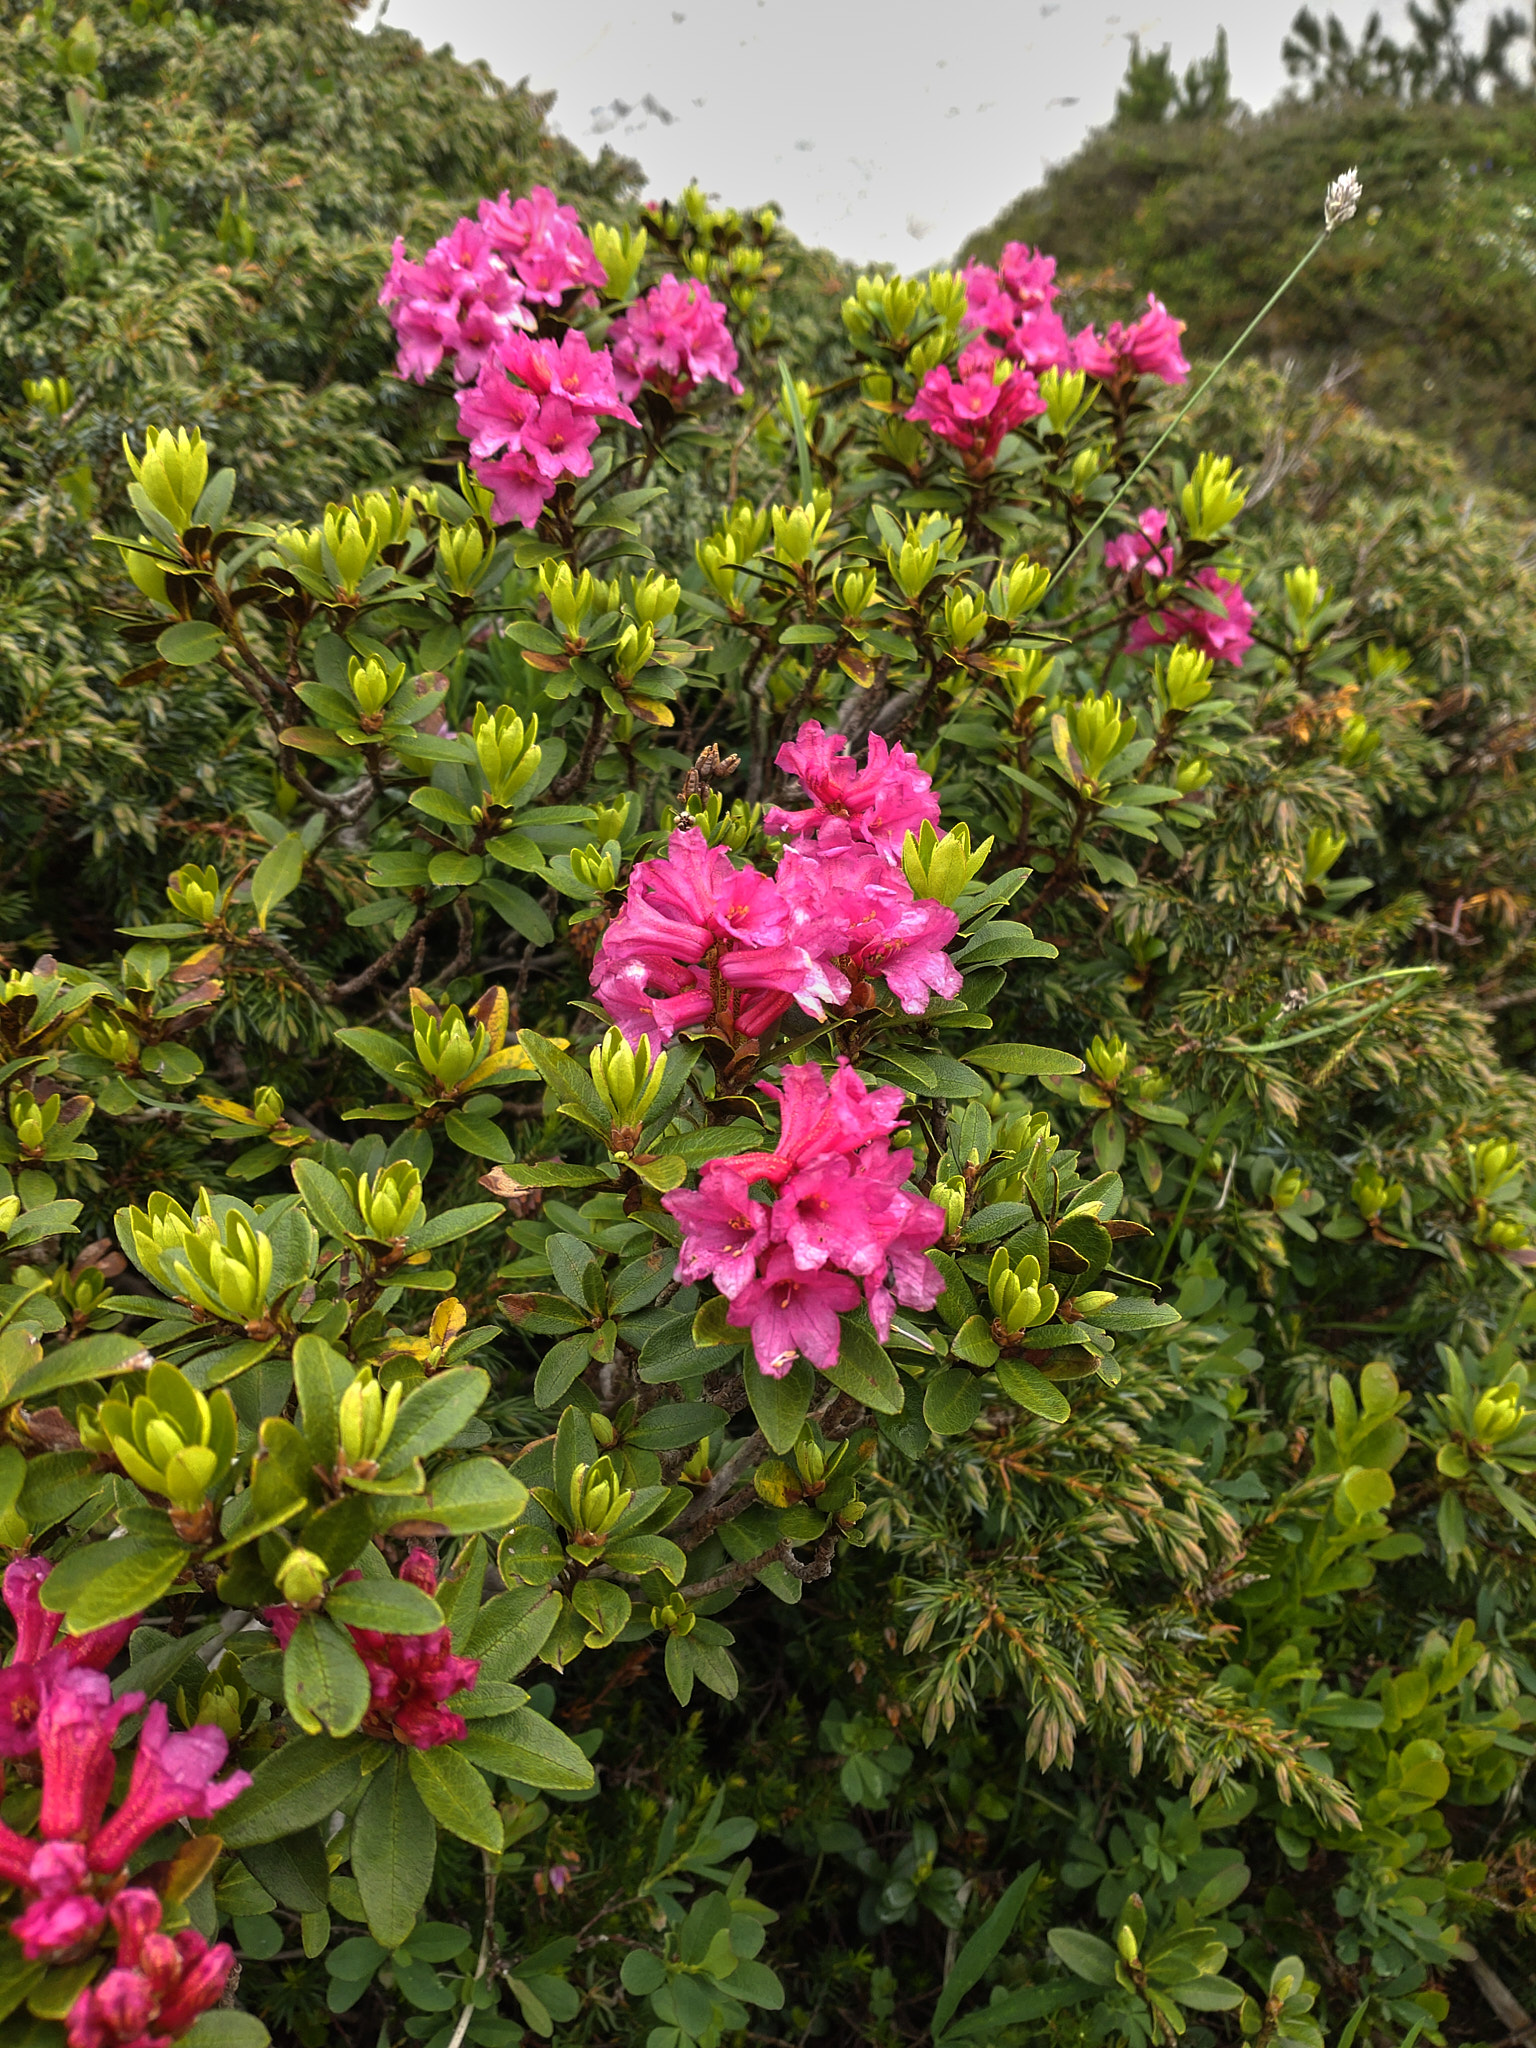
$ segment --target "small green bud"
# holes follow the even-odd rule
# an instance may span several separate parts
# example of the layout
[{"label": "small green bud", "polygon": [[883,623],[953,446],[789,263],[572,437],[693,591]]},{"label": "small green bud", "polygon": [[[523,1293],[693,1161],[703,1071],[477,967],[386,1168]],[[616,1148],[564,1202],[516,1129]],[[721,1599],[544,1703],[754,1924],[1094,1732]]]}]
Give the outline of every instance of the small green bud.
[{"label": "small green bud", "polygon": [[166,894],[171,906],[183,917],[201,925],[211,925],[217,922],[228,901],[214,866],[201,867],[188,863],[174,871],[168,879]]},{"label": "small green bud", "polygon": [[828,526],[831,510],[829,494],[817,491],[809,505],[775,506],[772,510],[774,550],[779,561],[793,567],[801,567],[821,542]]},{"label": "small green bud", "polygon": [[1292,615],[1297,637],[1304,645],[1308,636],[1308,627],[1320,604],[1320,574],[1314,567],[1300,566],[1285,573],[1283,581],[1286,598]]},{"label": "small green bud", "polygon": [[589,846],[575,849],[568,856],[573,877],[595,895],[605,895],[616,886],[617,871],[613,854],[605,847]]},{"label": "small green bud", "polygon": [[613,656],[615,675],[621,683],[629,683],[651,660],[655,646],[655,633],[650,623],[627,624],[622,631]]},{"label": "small green bud", "polygon": [[477,1023],[472,1032],[458,1006],[452,1004],[439,1016],[425,1006],[413,1009],[412,1022],[416,1059],[426,1073],[438,1083],[440,1092],[452,1093],[476,1071],[489,1050],[489,1036],[484,1025]]},{"label": "small green bud", "polygon": [[145,449],[142,457],[136,456],[125,434],[122,442],[130,469],[152,506],[181,534],[192,523],[197,503],[208,480],[208,454],[199,428],[189,436],[183,427],[173,431],[150,426],[145,429]]},{"label": "small green bud", "polygon": [[382,715],[405,679],[405,663],[396,663],[388,668],[372,655],[365,662],[354,655],[348,662],[348,682],[361,714],[360,723],[370,719],[382,724]]},{"label": "small green bud", "polygon": [[1012,622],[1037,609],[1049,587],[1052,572],[1044,565],[1020,557],[1008,570],[999,569],[989,592],[989,608],[995,615]]},{"label": "small green bud", "polygon": [[362,522],[350,507],[331,506],[326,509],[321,529],[322,548],[321,555],[322,572],[329,574],[341,594],[355,596],[359,592],[363,579],[374,565],[385,542],[385,536],[374,521]]},{"label": "small green bud", "polygon": [[1103,451],[1095,445],[1081,451],[1074,460],[1069,480],[1070,493],[1075,498],[1081,498],[1101,473],[1104,459]]},{"label": "small green bud", "polygon": [[1083,409],[1088,385],[1086,374],[1081,371],[1065,373],[1052,365],[1039,379],[1039,394],[1045,405],[1049,429],[1054,435],[1065,437]]},{"label": "small green bud", "polygon": [[1208,541],[1220,534],[1242,510],[1246,502],[1246,492],[1238,487],[1240,471],[1234,473],[1231,458],[1204,453],[1199,458],[1193,475],[1181,494],[1181,509],[1186,530],[1192,540]]},{"label": "small green bud", "polygon": [[1358,1212],[1368,1222],[1374,1222],[1384,1209],[1396,1207],[1401,1200],[1404,1190],[1401,1181],[1388,1181],[1373,1165],[1363,1164],[1356,1172],[1351,1187],[1351,1197]]},{"label": "small green bud", "polygon": [[543,750],[537,745],[538,717],[532,713],[526,723],[507,705],[493,710],[483,704],[476,704],[472,736],[479,766],[485,779],[487,804],[500,809],[510,808],[538,770]]},{"label": "small green bud", "polygon": [[408,537],[415,520],[415,505],[409,494],[403,500],[398,490],[392,487],[387,491],[376,490],[355,495],[351,502],[359,523],[364,528],[372,526],[378,534],[380,547],[398,546]]},{"label": "small green bud", "polygon": [[377,1476],[379,1460],[388,1445],[404,1392],[403,1382],[396,1382],[386,1394],[370,1368],[362,1366],[341,1397],[338,1414],[339,1459],[337,1468],[341,1476],[368,1480]]},{"label": "small green bud", "polygon": [[908,832],[902,845],[902,870],[916,897],[935,900],[947,906],[952,905],[969,882],[980,872],[995,841],[990,837],[973,854],[968,823],[961,822],[939,838],[931,822],[925,819],[917,835]]},{"label": "small green bud", "polygon": [[39,379],[24,379],[22,387],[24,396],[30,404],[37,406],[55,420],[60,418],[69,408],[73,400],[73,389],[68,377],[45,376]]},{"label": "small green bud", "polygon": [[1100,1081],[1111,1087],[1117,1086],[1129,1065],[1131,1057],[1130,1046],[1116,1033],[1106,1041],[1101,1034],[1095,1036],[1086,1055],[1088,1065]]},{"label": "small green bud", "polygon": [[1324,827],[1314,827],[1309,834],[1303,857],[1303,887],[1319,887],[1349,843],[1346,833],[1331,833]]},{"label": "small green bud", "polygon": [[413,1164],[402,1160],[380,1169],[372,1177],[343,1167],[342,1177],[356,1204],[367,1236],[375,1241],[390,1244],[403,1240],[423,1211],[421,1171]]},{"label": "small green bud", "polygon": [[436,541],[437,565],[451,592],[463,597],[474,595],[480,574],[488,559],[491,551],[484,532],[478,522],[471,521],[456,527],[444,526],[439,528]]},{"label": "small green bud", "polygon": [[1280,1212],[1291,1209],[1301,1198],[1305,1191],[1305,1179],[1300,1169],[1292,1167],[1276,1174],[1269,1187],[1269,1200],[1274,1210]]},{"label": "small green bud", "polygon": [[1182,797],[1194,797],[1213,780],[1213,771],[1208,763],[1197,757],[1189,757],[1180,763],[1175,772],[1175,785]]},{"label": "small green bud", "polygon": [[325,1594],[327,1573],[325,1561],[314,1552],[300,1548],[293,1548],[274,1574],[276,1586],[287,1605],[303,1610],[317,1608]]},{"label": "small green bud", "polygon": [[664,621],[676,613],[681,597],[681,585],[677,580],[657,572],[648,572],[644,577],[635,580],[629,602],[629,608],[634,618],[642,624],[659,629]]},{"label": "small green bud", "polygon": [[623,301],[629,298],[647,249],[648,233],[646,229],[614,228],[599,222],[593,227],[591,237],[594,250],[607,278],[602,291],[605,299]]},{"label": "small green bud", "polygon": [[666,1052],[658,1052],[653,1061],[649,1038],[643,1035],[632,1049],[617,1026],[612,1027],[589,1055],[589,1068],[596,1091],[610,1112],[616,1127],[639,1127],[662,1086],[667,1063]]},{"label": "small green bud", "polygon": [[1365,716],[1356,712],[1347,720],[1340,734],[1339,753],[1341,765],[1357,772],[1367,766],[1382,745],[1383,736],[1379,731],[1373,730]]},{"label": "small green bud", "polygon": [[1170,711],[1187,713],[1211,695],[1213,660],[1211,656],[1187,644],[1180,644],[1173,649],[1169,657],[1166,675],[1161,678],[1164,696]]}]

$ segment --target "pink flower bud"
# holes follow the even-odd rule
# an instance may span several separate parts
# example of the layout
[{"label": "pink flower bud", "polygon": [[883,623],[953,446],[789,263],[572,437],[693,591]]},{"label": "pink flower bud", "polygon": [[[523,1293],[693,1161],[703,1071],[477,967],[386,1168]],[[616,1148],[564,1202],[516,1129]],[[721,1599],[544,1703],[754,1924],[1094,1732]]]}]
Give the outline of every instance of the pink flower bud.
[{"label": "pink flower bud", "polygon": [[27,1961],[61,1961],[93,1946],[106,1922],[105,1908],[93,1897],[71,1894],[59,1899],[36,1899],[12,1924],[10,1932],[21,1944]]},{"label": "pink flower bud", "polygon": [[61,1625],[62,1617],[48,1612],[40,1604],[40,1587],[53,1568],[46,1559],[30,1557],[16,1560],[6,1568],[3,1578],[3,1599],[16,1624],[17,1642],[12,1663],[17,1664],[35,1664],[50,1649]]},{"label": "pink flower bud", "polygon": [[46,1686],[44,1704],[36,1726],[43,1770],[43,1789],[38,1828],[47,1841],[82,1841],[99,1827],[111,1789],[114,1770],[112,1740],[121,1721],[144,1705],[143,1693],[130,1693],[114,1703],[109,1682],[99,1671],[82,1669],[66,1671]]}]

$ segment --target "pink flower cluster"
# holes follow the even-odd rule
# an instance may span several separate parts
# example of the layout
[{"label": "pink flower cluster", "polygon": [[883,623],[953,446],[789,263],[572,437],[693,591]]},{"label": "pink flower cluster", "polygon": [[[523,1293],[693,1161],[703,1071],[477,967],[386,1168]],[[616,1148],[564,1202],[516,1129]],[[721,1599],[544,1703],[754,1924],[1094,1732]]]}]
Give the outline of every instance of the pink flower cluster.
[{"label": "pink flower cluster", "polygon": [[391,266],[377,297],[388,311],[399,342],[397,365],[400,376],[423,384],[448,355],[459,382],[473,379],[508,332],[534,327],[525,302],[557,304],[567,292],[604,283],[606,276],[579,224],[574,208],[558,205],[552,193],[542,187],[512,203],[507,193],[480,203],[477,221],[464,217],[416,264],[405,257],[403,238],[395,241]]},{"label": "pink flower cluster", "polygon": [[39,1755],[42,1781],[36,1838],[23,1836],[0,1821],[0,1882],[20,1891],[26,1902],[9,1929],[27,1961],[66,1965],[85,1960],[110,1929],[117,1941],[116,1965],[76,1999],[66,2023],[69,2048],[170,2048],[221,1997],[235,1958],[228,1945],[210,1946],[193,1930],[161,1934],[162,1902],[152,1889],[122,1886],[126,1865],[157,1833],[178,1820],[211,1818],[252,1782],[243,1770],[216,1777],[228,1757],[228,1739],[217,1727],[201,1726],[172,1735],[164,1705],[152,1703],[139,1733],[126,1795],[107,1819],[116,1765],[113,1743],[122,1722],[145,1707],[144,1694],[131,1691],[116,1699],[103,1669],[134,1625],[132,1620],[54,1646],[60,1619],[41,1608],[40,1589],[51,1568],[45,1560],[21,1559],[6,1568],[2,1594],[18,1629],[15,1655],[0,1679],[0,1756]]},{"label": "pink flower cluster", "polygon": [[809,720],[777,756],[778,765],[798,775],[812,803],[804,810],[769,809],[764,823],[789,839],[773,877],[737,865],[693,827],[673,831],[665,856],[639,864],[632,874],[625,904],[604,933],[591,973],[597,998],[633,1043],[643,1034],[662,1044],[680,1030],[709,1023],[735,1041],[760,1039],[793,1004],[819,1021],[829,1006],[867,1009],[875,1002],[871,981],[882,978],[908,1015],[922,1015],[932,993],[953,997],[962,979],[944,950],[959,930],[956,913],[929,899],[916,899],[898,863],[904,833],[939,817],[930,779],[907,750],[872,737],[863,770],[846,754],[846,737]]},{"label": "pink flower cluster", "polygon": [[[760,1085],[780,1103],[782,1129],[774,1152],[722,1158],[704,1166],[698,1191],[673,1193],[662,1200],[683,1230],[677,1277],[687,1284],[709,1278],[729,1300],[728,1323],[750,1332],[757,1364],[764,1374],[783,1378],[800,1354],[824,1371],[838,1364],[842,1315],[864,1301],[880,1339],[888,1337],[896,1304],[928,1309],[943,1290],[942,1278],[925,1253],[944,1233],[943,1209],[906,1188],[911,1155],[888,1144],[904,1098],[896,1086],[869,1087],[844,1059],[830,1081],[818,1065],[785,1066],[781,1086]],[[759,1183],[771,1190],[770,1202],[753,1195]]]},{"label": "pink flower cluster", "polygon": [[996,269],[975,262],[966,267],[967,326],[1031,371],[1079,369],[1107,384],[1152,373],[1170,384],[1184,381],[1190,369],[1178,345],[1185,324],[1173,318],[1155,295],[1148,293],[1148,311],[1133,323],[1113,322],[1102,341],[1091,325],[1070,337],[1056,309],[1055,259],[1015,242],[1005,246]]},{"label": "pink flower cluster", "polygon": [[[1189,580],[1209,595],[1218,610],[1194,603],[1173,601],[1161,605],[1157,613],[1136,619],[1127,642],[1130,652],[1156,645],[1187,641],[1214,658],[1239,667],[1253,642],[1252,625],[1255,614],[1239,583],[1207,564],[1195,570]],[[1162,510],[1150,506],[1140,515],[1137,532],[1123,534],[1105,545],[1105,564],[1128,575],[1142,573],[1165,579],[1173,574],[1173,550],[1166,545],[1167,517]]]},{"label": "pink flower cluster", "polygon": [[1148,293],[1148,311],[1133,323],[1111,322],[1101,343],[1091,325],[1079,334],[1073,344],[1076,366],[1100,381],[1110,383],[1151,374],[1172,385],[1186,380],[1190,368],[1178,344],[1186,324],[1172,317],[1154,294]]},{"label": "pink flower cluster", "polygon": [[106,1910],[117,1938],[117,1964],[77,1997],[66,2023],[68,2048],[169,2048],[190,2029],[199,2016],[219,2003],[236,1959],[232,1948],[223,1942],[210,1946],[199,1932],[189,1927],[169,1936],[160,1931],[162,1903],[153,1891],[136,1887],[120,1891]]},{"label": "pink flower cluster", "polygon": [[558,343],[513,332],[499,341],[483,364],[474,386],[458,394],[459,424],[470,443],[477,479],[495,494],[495,518],[533,526],[561,480],[589,475],[593,465],[591,450],[604,415],[636,423],[616,389],[613,358],[605,351],[593,351],[585,336],[573,329]]},{"label": "pink flower cluster", "polygon": [[1004,436],[1046,409],[1034,373],[980,340],[965,348],[959,359],[957,379],[943,363],[927,372],[914,402],[905,415],[907,420],[927,425],[936,436],[960,449],[966,471],[980,477],[990,470]]},{"label": "pink flower cluster", "polygon": [[671,272],[614,322],[609,335],[620,393],[630,401],[648,384],[677,404],[688,397],[705,378],[714,378],[739,394],[738,354],[725,320],[725,309],[698,279],[680,281]]},{"label": "pink flower cluster", "polygon": [[1073,345],[1054,303],[1059,289],[1055,283],[1056,259],[1014,242],[1005,246],[996,269],[974,262],[966,267],[967,325],[1016,361],[1037,373],[1053,367],[1067,371],[1075,366]]},{"label": "pink flower cluster", "polygon": [[123,1646],[137,1622],[137,1617],[57,1643],[62,1617],[42,1608],[39,1589],[52,1568],[46,1560],[26,1557],[9,1564],[3,1576],[3,1598],[18,1631],[12,1660],[0,1674],[0,1760],[31,1755],[38,1747],[37,1726],[47,1686],[73,1669],[103,1670]]},{"label": "pink flower cluster", "polygon": [[[398,1635],[349,1626],[349,1634],[368,1671],[371,1699],[361,1727],[366,1734],[422,1750],[463,1739],[467,1731],[464,1717],[442,1704],[454,1694],[474,1687],[480,1662],[453,1655],[448,1627],[420,1635]],[[428,1551],[413,1548],[400,1568],[399,1577],[435,1597],[437,1586],[437,1563]],[[281,1648],[286,1649],[301,1616],[290,1606],[265,1611]],[[338,1583],[357,1581],[361,1572],[344,1573]]]}]

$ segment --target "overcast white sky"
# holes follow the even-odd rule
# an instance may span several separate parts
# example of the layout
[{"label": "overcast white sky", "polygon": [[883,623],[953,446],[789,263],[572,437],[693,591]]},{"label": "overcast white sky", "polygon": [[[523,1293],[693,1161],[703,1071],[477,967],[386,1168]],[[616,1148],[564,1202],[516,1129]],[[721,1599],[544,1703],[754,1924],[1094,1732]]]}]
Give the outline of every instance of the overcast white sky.
[{"label": "overcast white sky", "polygon": [[[1179,69],[1211,50],[1219,24],[1228,28],[1235,93],[1254,108],[1268,103],[1286,83],[1279,50],[1297,0],[923,0],[563,0],[387,0],[387,19],[435,48],[447,41],[462,58],[485,58],[503,78],[558,92],[553,124],[581,148],[594,153],[605,139],[643,163],[651,195],[674,193],[692,178],[736,207],[778,202],[797,235],[853,261],[939,262],[1109,117],[1133,32],[1147,48],[1170,44]],[[1354,34],[1370,10],[1370,0],[1335,0],[1335,10]],[[1473,0],[1466,13],[1480,44],[1488,0]],[[1388,32],[1399,31],[1404,10],[1395,0],[1381,0]],[[1319,200],[1328,177],[1344,165],[1319,164]]]}]

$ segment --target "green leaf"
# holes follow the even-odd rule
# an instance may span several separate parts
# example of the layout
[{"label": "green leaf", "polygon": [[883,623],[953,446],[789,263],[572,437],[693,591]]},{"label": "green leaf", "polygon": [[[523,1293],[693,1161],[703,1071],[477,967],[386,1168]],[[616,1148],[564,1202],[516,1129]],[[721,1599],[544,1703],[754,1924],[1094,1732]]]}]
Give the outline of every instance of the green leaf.
[{"label": "green leaf", "polygon": [[340,1624],[389,1634],[420,1635],[432,1633],[444,1626],[444,1617],[437,1601],[416,1585],[401,1579],[365,1579],[334,1587],[326,1599],[325,1612]]},{"label": "green leaf", "polygon": [[429,878],[435,886],[461,888],[468,887],[480,880],[484,871],[484,862],[480,856],[451,851],[440,851],[432,856],[429,862]]},{"label": "green leaf", "polygon": [[252,2014],[240,2011],[215,2009],[202,2014],[179,2043],[179,2048],[268,2048],[271,2038],[267,2027]]},{"label": "green leaf", "polygon": [[468,1734],[456,1746],[460,1754],[485,1769],[536,1788],[565,1792],[588,1790],[594,1782],[594,1772],[588,1759],[572,1740],[528,1706],[489,1722],[470,1722]]},{"label": "green leaf", "polygon": [[462,1652],[481,1661],[481,1677],[509,1681],[523,1671],[538,1655],[560,1618],[561,1596],[547,1588],[516,1589],[494,1596],[481,1609]]},{"label": "green leaf", "polygon": [[1049,1945],[1060,1961],[1077,1976],[1091,1983],[1102,1986],[1113,1986],[1116,1982],[1116,1951],[1099,1938],[1070,1927],[1058,1927],[1050,1930],[1047,1937]]},{"label": "green leaf", "polygon": [[983,1400],[981,1385],[976,1375],[960,1366],[936,1373],[924,1385],[923,1418],[928,1427],[940,1436],[956,1436],[966,1433],[973,1425],[981,1409]]},{"label": "green leaf", "polygon": [[410,1752],[396,1748],[369,1780],[352,1825],[351,1864],[371,1935],[387,1948],[398,1948],[411,1933],[430,1887],[436,1856],[436,1827],[415,1786],[410,1769]]},{"label": "green leaf", "polygon": [[538,1368],[534,1385],[534,1399],[537,1406],[546,1409],[555,1409],[591,1359],[593,1338],[591,1333],[582,1332],[557,1343],[546,1353]]},{"label": "green leaf", "polygon": [[[19,1401],[34,1407],[42,1395],[88,1381],[108,1378],[122,1371],[143,1369],[151,1360],[140,1341],[115,1333],[102,1333],[63,1346],[30,1365],[23,1364],[29,1349],[18,1347],[14,1355],[21,1368],[9,1384],[0,1385],[0,1399],[8,1406]],[[0,1363],[10,1362],[6,1351],[0,1351]]]},{"label": "green leaf", "polygon": [[402,1403],[386,1448],[381,1475],[388,1478],[408,1468],[415,1459],[429,1457],[454,1438],[480,1407],[490,1390],[489,1375],[477,1367],[454,1367],[437,1374],[413,1390]]},{"label": "green leaf", "polygon": [[1025,1899],[1040,1874],[1038,1862],[1017,1877],[960,1952],[944,1984],[933,2015],[932,2031],[935,2038],[942,2034],[957,2010],[960,2001],[980,1980],[1010,1936]]},{"label": "green leaf", "polygon": [[203,621],[183,621],[167,626],[156,639],[156,649],[162,659],[177,667],[192,667],[202,665],[214,659],[224,642],[224,634],[215,624]]},{"label": "green leaf", "polygon": [[444,1119],[444,1133],[454,1145],[471,1156],[505,1166],[515,1163],[512,1147],[504,1131],[489,1117],[467,1115],[460,1111],[452,1111]]},{"label": "green leaf", "polygon": [[370,1701],[368,1670],[346,1632],[323,1615],[301,1617],[283,1655],[284,1698],[291,1717],[311,1736],[324,1730],[335,1737],[349,1736],[359,1725]]},{"label": "green leaf", "polygon": [[[838,1363],[823,1375],[837,1388],[876,1412],[893,1415],[903,1412],[905,1395],[901,1380],[887,1353],[872,1332],[856,1322],[845,1320],[842,1325]],[[775,1451],[785,1448],[774,1444]]]},{"label": "green leaf", "polygon": [[802,1358],[798,1358],[783,1377],[775,1378],[761,1372],[752,1358],[743,1363],[743,1374],[747,1395],[756,1421],[771,1449],[781,1456],[793,1448],[809,1409],[814,1386],[813,1368]]},{"label": "green leaf", "polygon": [[951,1346],[953,1355],[984,1370],[991,1366],[999,1356],[999,1347],[991,1335],[991,1323],[985,1316],[977,1314],[968,1318],[956,1335]]},{"label": "green leaf", "polygon": [[88,1543],[56,1565],[40,1590],[41,1603],[51,1612],[64,1614],[70,1634],[82,1634],[143,1612],[169,1588],[189,1562],[189,1551],[179,1542],[129,1537],[112,1543]]},{"label": "green leaf", "polygon": [[427,1810],[438,1823],[454,1835],[492,1854],[500,1854],[503,1844],[502,1823],[484,1776],[450,1744],[444,1744],[425,1750],[409,1750],[408,1756],[411,1778]]},{"label": "green leaf", "polygon": [[274,1842],[250,1845],[242,1854],[242,1860],[253,1877],[282,1905],[299,1914],[323,1911],[329,1902],[329,1873],[324,1842],[318,1827],[308,1827]]},{"label": "green leaf", "polygon": [[1071,1411],[1067,1399],[1053,1383],[1034,1367],[1020,1360],[1012,1360],[999,1356],[994,1365],[994,1371],[1005,1392],[1021,1408],[1051,1422],[1060,1423],[1069,1419]]},{"label": "green leaf", "polygon": [[453,1536],[504,1530],[517,1520],[528,1503],[527,1487],[492,1457],[480,1457],[451,1461],[431,1477],[426,1491],[401,1503],[400,1520],[428,1524]]},{"label": "green leaf", "polygon": [[290,832],[277,842],[262,859],[251,878],[251,900],[257,912],[259,926],[264,932],[271,910],[293,893],[301,881],[306,848],[300,833]]},{"label": "green leaf", "polygon": [[333,1238],[344,1244],[348,1238],[361,1236],[363,1228],[361,1217],[343,1183],[319,1163],[311,1160],[294,1161],[292,1170],[295,1183],[309,1211],[321,1228]]},{"label": "green leaf", "polygon": [[227,1848],[237,1850],[281,1839],[324,1820],[341,1806],[359,1781],[364,1743],[356,1737],[342,1743],[322,1736],[292,1738],[255,1765],[252,1785],[220,1813],[218,1831]]}]

